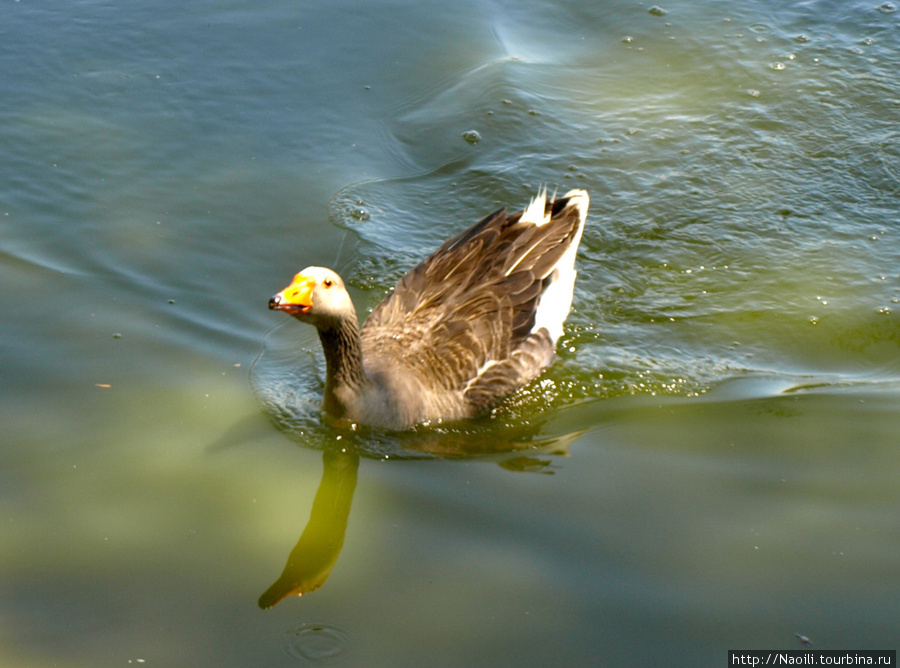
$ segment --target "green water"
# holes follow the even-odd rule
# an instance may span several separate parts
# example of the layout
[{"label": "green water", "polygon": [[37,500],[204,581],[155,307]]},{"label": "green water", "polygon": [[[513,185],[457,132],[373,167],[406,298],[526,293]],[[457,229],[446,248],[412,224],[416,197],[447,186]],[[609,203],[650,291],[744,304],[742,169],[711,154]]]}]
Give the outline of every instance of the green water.
[{"label": "green water", "polygon": [[[3,3],[0,12],[0,390],[0,664],[14,666],[365,666],[726,665],[728,649],[797,648],[799,632],[821,649],[896,649],[900,616],[900,272],[900,76],[900,13],[891,2],[672,2],[579,2],[352,3]],[[522,207],[541,184],[588,189],[593,203],[579,258],[574,308],[554,367],[485,420],[399,435],[329,428],[316,409],[322,375],[315,332],[266,309],[267,299],[304,265],[332,265],[347,279],[360,314],[369,311],[405,271],[451,235],[498,206]]]}]

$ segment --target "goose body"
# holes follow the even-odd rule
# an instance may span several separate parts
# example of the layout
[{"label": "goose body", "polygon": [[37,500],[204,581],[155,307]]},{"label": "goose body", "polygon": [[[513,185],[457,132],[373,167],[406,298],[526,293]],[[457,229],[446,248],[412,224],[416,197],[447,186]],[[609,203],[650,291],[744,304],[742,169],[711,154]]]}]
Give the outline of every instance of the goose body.
[{"label": "goose body", "polygon": [[509,215],[502,209],[489,215],[442,246],[401,278],[390,295],[375,308],[361,329],[343,281],[333,270],[311,266],[296,275],[290,285],[269,300],[269,307],[316,326],[326,359],[325,411],[332,417],[363,425],[399,430],[421,423],[474,417],[491,409],[505,397],[535,378],[550,364],[572,302],[576,272],[573,266],[590,204],[585,190],[572,190],[562,197],[549,200],[543,189],[524,211]]}]

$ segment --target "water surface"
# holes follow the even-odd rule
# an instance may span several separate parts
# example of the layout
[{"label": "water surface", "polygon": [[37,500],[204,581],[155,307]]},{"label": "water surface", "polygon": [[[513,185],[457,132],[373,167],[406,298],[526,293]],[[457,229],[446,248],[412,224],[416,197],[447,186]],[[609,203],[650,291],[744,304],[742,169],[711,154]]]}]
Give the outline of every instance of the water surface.
[{"label": "water surface", "polygon": [[[18,666],[245,665],[725,665],[727,649],[795,648],[802,633],[819,649],[896,649],[899,591],[900,241],[896,215],[900,193],[900,15],[894,4],[873,1],[747,2],[625,2],[481,2],[462,3],[72,3],[58,7],[7,1],[0,10],[4,81],[0,129],[0,520],[0,663]],[[334,429],[316,411],[322,375],[314,332],[267,310],[265,301],[304,265],[333,265],[347,280],[361,314],[372,308],[404,272],[451,235],[500,205],[519,209],[541,185],[590,190],[592,210],[582,246],[573,312],[554,367],[484,420],[398,435]],[[284,572],[283,591],[262,599]]]}]

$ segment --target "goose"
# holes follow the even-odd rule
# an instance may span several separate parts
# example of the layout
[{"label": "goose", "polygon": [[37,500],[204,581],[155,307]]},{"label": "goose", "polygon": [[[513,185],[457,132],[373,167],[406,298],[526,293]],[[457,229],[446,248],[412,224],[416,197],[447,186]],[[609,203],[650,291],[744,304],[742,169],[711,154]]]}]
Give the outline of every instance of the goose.
[{"label": "goose", "polygon": [[572,303],[576,272],[574,264],[589,208],[589,193],[579,188],[548,200],[546,188],[540,190],[524,210],[508,216],[505,209],[497,210],[448,241],[402,277],[387,298],[376,306],[360,329],[354,306],[341,277],[329,268],[310,266],[294,276],[292,283],[269,299],[268,306],[316,327],[326,361],[323,409],[327,416],[340,422],[398,431],[414,427],[476,417],[490,411],[507,396],[536,378],[551,362]]}]

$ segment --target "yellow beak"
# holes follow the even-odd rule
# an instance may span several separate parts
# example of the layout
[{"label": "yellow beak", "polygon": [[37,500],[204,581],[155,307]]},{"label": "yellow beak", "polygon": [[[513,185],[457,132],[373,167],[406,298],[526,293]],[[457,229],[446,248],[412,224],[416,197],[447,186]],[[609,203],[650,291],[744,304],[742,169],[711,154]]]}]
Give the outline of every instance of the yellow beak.
[{"label": "yellow beak", "polygon": [[316,285],[316,280],[299,272],[294,278],[291,284],[278,293],[269,300],[269,309],[280,310],[289,313],[295,312],[306,313],[312,308],[312,292]]}]

